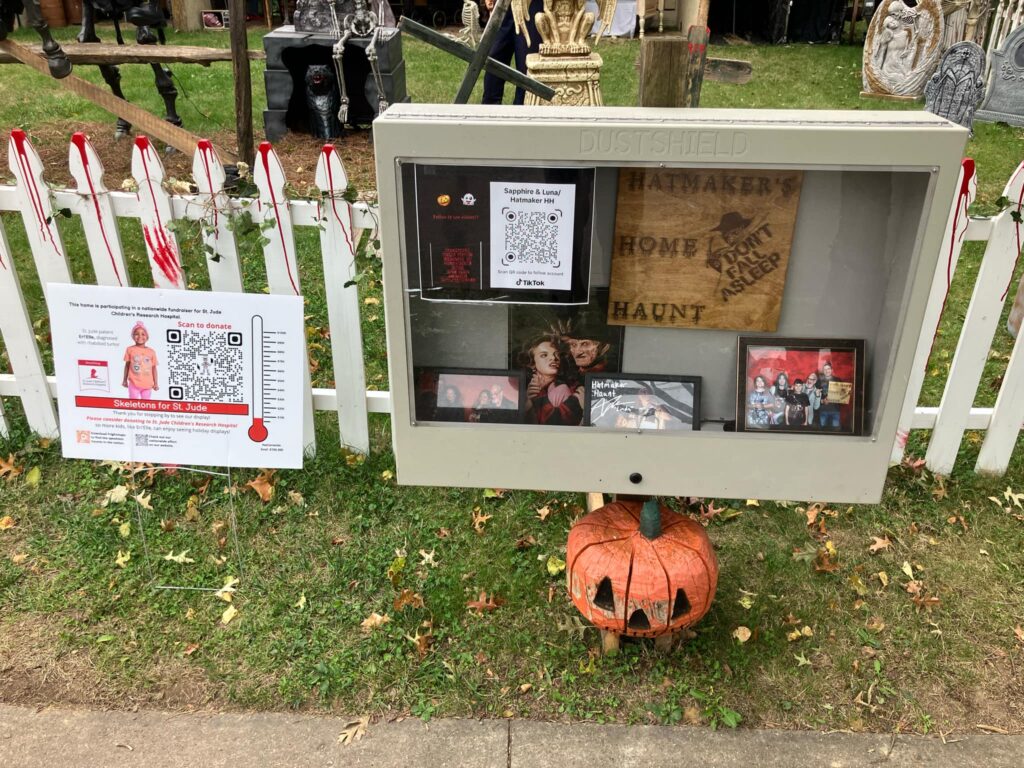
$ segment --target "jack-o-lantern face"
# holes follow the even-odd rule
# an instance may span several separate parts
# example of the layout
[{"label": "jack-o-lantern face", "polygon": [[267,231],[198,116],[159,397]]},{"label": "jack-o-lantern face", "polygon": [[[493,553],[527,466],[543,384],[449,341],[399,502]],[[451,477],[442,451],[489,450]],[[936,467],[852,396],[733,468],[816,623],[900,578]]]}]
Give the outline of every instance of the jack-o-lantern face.
[{"label": "jack-o-lantern face", "polygon": [[702,526],[661,506],[661,534],[651,540],[640,532],[640,502],[624,501],[611,503],[581,519],[570,531],[567,554],[567,580],[571,598],[583,615],[600,629],[637,637],[652,637],[686,628],[700,620],[709,609],[717,586],[718,564],[710,541]]}]

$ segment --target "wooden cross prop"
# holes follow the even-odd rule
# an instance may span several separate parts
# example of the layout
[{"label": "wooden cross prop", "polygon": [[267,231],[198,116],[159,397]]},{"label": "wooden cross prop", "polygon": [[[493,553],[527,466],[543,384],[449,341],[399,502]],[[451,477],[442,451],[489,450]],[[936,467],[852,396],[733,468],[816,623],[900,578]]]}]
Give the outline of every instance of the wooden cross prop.
[{"label": "wooden cross prop", "polygon": [[501,22],[510,5],[510,0],[497,0],[483,33],[478,47],[474,49],[420,24],[407,17],[402,18],[398,25],[401,30],[431,45],[460,58],[469,63],[454,103],[459,104],[467,103],[482,69],[545,100],[552,100],[556,94],[555,90],[488,56],[494,40],[498,33]]}]

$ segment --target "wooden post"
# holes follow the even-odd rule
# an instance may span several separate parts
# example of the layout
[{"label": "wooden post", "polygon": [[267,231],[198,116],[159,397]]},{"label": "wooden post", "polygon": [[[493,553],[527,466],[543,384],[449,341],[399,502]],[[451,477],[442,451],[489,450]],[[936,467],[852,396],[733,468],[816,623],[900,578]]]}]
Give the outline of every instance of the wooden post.
[{"label": "wooden post", "polygon": [[237,151],[239,159],[252,167],[255,155],[253,139],[251,77],[248,58],[248,45],[247,41],[245,0],[229,0],[231,44],[235,102]]},{"label": "wooden post", "polygon": [[859,10],[859,0],[853,0],[852,12],[851,19],[849,37],[849,44],[852,45],[854,44],[858,10]]},{"label": "wooden post", "polygon": [[690,29],[688,37],[669,35],[653,38],[645,38],[641,41],[640,64],[640,87],[639,102],[641,107],[698,107],[706,62],[708,32],[707,28],[694,25]]},{"label": "wooden post", "polygon": [[707,53],[707,46],[711,31],[705,26],[694,25],[689,28],[687,41],[688,63],[686,74],[685,95],[686,102],[684,106],[695,108],[699,106],[700,97],[704,76]]},{"label": "wooden post", "polygon": [[212,7],[212,5],[205,3],[201,0],[170,0],[174,30],[191,32],[203,30],[201,13],[203,9]]},{"label": "wooden post", "polygon": [[688,65],[687,40],[681,36],[675,35],[658,36],[641,40],[639,78],[639,107],[683,107],[687,104],[686,87],[686,69]]}]

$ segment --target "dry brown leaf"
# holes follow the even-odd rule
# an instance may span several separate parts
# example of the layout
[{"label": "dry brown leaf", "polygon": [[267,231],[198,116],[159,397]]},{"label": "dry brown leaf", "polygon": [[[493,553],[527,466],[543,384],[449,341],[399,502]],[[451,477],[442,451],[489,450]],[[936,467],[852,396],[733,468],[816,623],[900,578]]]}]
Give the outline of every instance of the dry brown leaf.
[{"label": "dry brown leaf", "polygon": [[544,521],[551,515],[552,511],[549,506],[546,505],[536,510],[536,516],[540,521]]},{"label": "dry brown leaf", "polygon": [[289,502],[293,505],[301,507],[305,505],[305,501],[303,495],[297,491],[293,490],[289,490],[287,495]]},{"label": "dry brown leaf", "polygon": [[187,657],[191,655],[200,648],[199,643],[190,643],[183,651],[183,656]]},{"label": "dry brown leaf", "polygon": [[745,626],[739,626],[733,631],[732,635],[740,644],[746,643],[750,638],[752,634],[751,630]]},{"label": "dry brown leaf", "polygon": [[1013,630],[1014,634],[1019,642],[1024,643],[1024,630],[1019,623]]},{"label": "dry brown leaf", "polygon": [[921,593],[923,588],[923,582],[916,580],[910,580],[905,586],[906,592],[912,595],[917,595]]},{"label": "dry brown leaf", "polygon": [[166,533],[170,533],[175,529],[176,525],[175,521],[172,519],[161,519],[160,524],[160,528],[162,532]]},{"label": "dry brown leaf", "polygon": [[406,635],[406,638],[415,646],[418,657],[422,660],[428,654],[434,640],[434,636],[429,630],[429,622],[424,622],[428,627],[428,632],[421,635],[418,629],[414,636]]},{"label": "dry brown leaf", "polygon": [[451,534],[450,530],[446,528],[442,527],[437,530],[435,534],[438,539],[443,539],[448,538]]},{"label": "dry brown leaf", "polygon": [[833,556],[825,547],[817,551],[814,563],[814,571],[821,573],[829,573],[837,571],[841,566],[833,560]]},{"label": "dry brown leaf", "polygon": [[346,746],[354,743],[358,741],[365,735],[369,722],[369,716],[364,716],[354,720],[350,721],[344,726],[338,739],[339,742]]},{"label": "dry brown leaf", "polygon": [[233,604],[229,604],[222,614],[220,621],[221,625],[226,625],[236,618],[239,612]]},{"label": "dry brown leaf", "polygon": [[537,542],[534,536],[530,535],[526,535],[518,539],[515,544],[515,548],[518,550],[523,550],[535,545]]},{"label": "dry brown leaf", "polygon": [[153,508],[150,502],[151,496],[152,495],[143,491],[133,497],[141,507],[152,512]]},{"label": "dry brown leaf", "polygon": [[9,454],[6,460],[0,457],[0,477],[5,477],[8,481],[20,475],[23,471],[23,467],[19,467],[15,465],[15,459],[14,454]]},{"label": "dry brown leaf", "polygon": [[870,553],[875,554],[880,551],[887,550],[892,546],[892,541],[886,536],[879,537],[877,536],[872,536],[872,542],[868,548]]},{"label": "dry brown leaf", "polygon": [[10,515],[4,515],[0,520],[0,530],[8,530],[15,527],[17,524],[14,518]]},{"label": "dry brown leaf", "polygon": [[363,632],[368,634],[377,629],[390,622],[390,618],[387,614],[383,615],[373,612],[370,616],[363,620],[360,625]]},{"label": "dry brown leaf", "polygon": [[404,588],[397,597],[393,600],[393,607],[396,612],[401,610],[408,606],[415,608],[424,608],[424,602],[421,595],[408,588]]},{"label": "dry brown leaf", "polygon": [[28,557],[28,553],[16,553],[10,556],[11,562],[16,565],[22,564],[26,561]]},{"label": "dry brown leaf", "polygon": [[483,612],[496,610],[502,602],[494,596],[488,596],[486,592],[481,591],[477,600],[469,601],[466,604],[467,608],[474,610],[479,614],[483,615]]},{"label": "dry brown leaf", "polygon": [[916,595],[911,599],[918,608],[924,608],[930,612],[932,608],[938,607],[941,602],[940,598],[933,596]]},{"label": "dry brown leaf", "polygon": [[683,714],[684,720],[688,725],[702,725],[702,720],[700,710],[695,706],[689,706],[691,707],[686,707]]},{"label": "dry brown leaf", "polygon": [[272,469],[270,470],[264,470],[254,479],[245,484],[251,488],[260,498],[262,502],[267,503],[272,499],[274,492],[274,487],[272,483],[273,476],[277,471]]},{"label": "dry brown leaf", "polygon": [[482,534],[487,521],[491,519],[494,515],[483,514],[479,507],[474,507],[473,512],[472,524],[474,529],[478,534]]}]

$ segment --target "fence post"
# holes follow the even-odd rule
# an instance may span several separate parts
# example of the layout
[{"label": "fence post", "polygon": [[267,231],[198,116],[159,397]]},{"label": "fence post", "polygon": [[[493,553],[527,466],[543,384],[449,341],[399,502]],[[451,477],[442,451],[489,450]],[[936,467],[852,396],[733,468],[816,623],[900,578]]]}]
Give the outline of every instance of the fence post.
[{"label": "fence post", "polygon": [[71,276],[58,229],[55,221],[49,189],[42,178],[43,166],[41,159],[22,129],[11,130],[8,152],[9,165],[15,177],[22,217],[30,246],[45,297],[48,283],[72,283]]},{"label": "fence post", "polygon": [[[6,346],[16,385],[30,428],[44,437],[57,437],[59,432],[57,419],[32,325],[20,286],[3,225],[0,220],[0,328],[0,333]],[[0,408],[0,434],[7,436],[7,423]]]},{"label": "fence post", "polygon": [[1018,203],[995,217],[990,235],[940,404],[937,418],[926,455],[926,466],[935,474],[948,475],[953,468],[973,401],[976,394],[1020,250],[1019,229],[1013,217],[1024,194],[1024,161],[1013,173],[1004,190],[1004,196]]},{"label": "fence post", "polygon": [[341,444],[344,448],[364,454],[369,452],[369,437],[366,402],[366,390],[358,290],[355,285],[346,286],[356,275],[354,232],[350,203],[342,197],[348,186],[347,176],[340,158],[333,145],[327,144],[322,149],[316,168],[315,179],[322,198],[318,206],[320,225],[320,239],[329,322],[332,329],[331,344]]},{"label": "fence post", "polygon": [[199,192],[199,201],[203,206],[203,228],[202,237],[212,291],[241,292],[243,288],[241,270],[235,237],[229,227],[230,215],[237,209],[224,191],[226,175],[222,164],[210,140],[202,139],[198,143],[193,159],[192,173]]},{"label": "fence post", "polygon": [[941,317],[963,245],[963,237],[969,222],[968,209],[975,199],[977,187],[974,159],[964,157],[961,167],[956,196],[947,222],[939,265],[934,275],[920,335],[890,461],[894,465],[901,463],[927,369],[927,364]]},{"label": "fence post", "polygon": [[[258,218],[270,227],[263,230],[268,241],[263,248],[270,294],[301,295],[299,276],[296,256],[293,224],[284,187],[286,181],[283,168],[270,142],[261,142],[257,153],[253,175],[253,180],[259,191]],[[306,363],[304,373],[304,405],[303,428],[305,453],[309,456],[315,455],[315,436],[313,416],[311,379],[308,362],[308,347],[306,347]]]},{"label": "fence post", "polygon": [[185,289],[186,283],[177,242],[173,232],[167,228],[173,218],[169,197],[163,188],[164,168],[156,151],[145,135],[136,136],[132,157],[132,174],[138,186],[137,192],[140,208],[140,216],[146,250],[149,258],[154,288]]},{"label": "fence post", "polygon": [[69,170],[76,183],[78,194],[82,196],[78,212],[81,216],[83,228],[98,284],[106,286],[129,286],[129,281],[121,244],[117,220],[114,214],[109,192],[103,181],[104,167],[99,157],[83,132],[75,132],[71,138],[69,150]]}]

